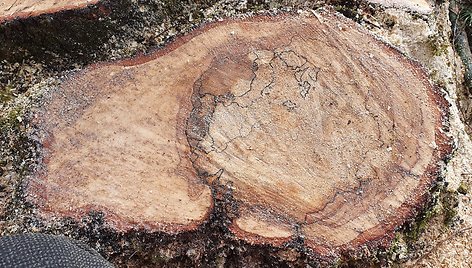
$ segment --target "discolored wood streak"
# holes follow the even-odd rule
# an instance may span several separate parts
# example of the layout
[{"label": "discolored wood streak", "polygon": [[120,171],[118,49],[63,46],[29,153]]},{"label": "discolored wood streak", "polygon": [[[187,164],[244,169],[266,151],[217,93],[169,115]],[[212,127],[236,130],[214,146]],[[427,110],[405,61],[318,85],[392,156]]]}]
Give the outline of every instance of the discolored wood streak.
[{"label": "discolored wood streak", "polygon": [[98,0],[2,0],[0,3],[0,22],[12,20],[16,18],[23,18],[62,11],[65,10],[79,9],[89,5],[97,4]]},{"label": "discolored wood streak", "polygon": [[210,189],[215,183],[231,187],[238,210],[230,228],[237,237],[251,242],[278,245],[302,235],[306,245],[323,254],[328,254],[331,249],[358,246],[388,236],[420,206],[438,172],[441,159],[450,152],[449,140],[442,132],[448,105],[429,83],[420,67],[401,56],[398,52],[376,40],[353,23],[332,14],[324,14],[321,20],[315,17],[283,17],[224,22],[204,28],[154,55],[129,62],[120,62],[91,68],[67,81],[54,96],[42,115],[46,149],[44,171],[33,180],[30,192],[38,197],[45,213],[79,216],[92,208],[105,210],[109,219],[121,230],[143,225],[153,230],[177,231],[192,229],[207,218],[213,204]]}]

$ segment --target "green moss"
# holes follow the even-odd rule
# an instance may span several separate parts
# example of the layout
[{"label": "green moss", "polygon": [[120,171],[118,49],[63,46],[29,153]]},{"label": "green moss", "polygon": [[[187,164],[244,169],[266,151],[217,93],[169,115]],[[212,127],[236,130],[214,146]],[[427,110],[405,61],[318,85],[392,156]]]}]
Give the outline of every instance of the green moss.
[{"label": "green moss", "polygon": [[468,185],[463,181],[462,181],[459,186],[457,190],[457,192],[464,195],[468,194],[470,190],[469,185]]},{"label": "green moss", "polygon": [[408,251],[408,247],[406,243],[403,238],[403,235],[399,233],[398,232],[395,236],[394,240],[393,240],[389,249],[387,253],[393,261],[397,261],[403,259],[407,256]]},{"label": "green moss", "polygon": [[14,171],[21,176],[27,171],[29,165],[34,162],[33,158],[34,142],[27,137],[25,124],[27,123],[23,121],[24,111],[20,106],[0,115],[0,155],[1,155],[10,157],[6,158],[8,163],[2,163],[5,165],[11,165]]},{"label": "green moss", "polygon": [[444,225],[449,226],[453,224],[458,212],[457,213],[458,201],[458,192],[454,191],[447,191],[443,196],[441,201],[444,214]]},{"label": "green moss", "polygon": [[403,230],[399,232],[390,249],[389,254],[394,261],[395,259],[395,253],[403,249],[401,242],[405,242],[407,246],[407,251],[416,247],[415,245],[421,236],[433,221],[433,218],[443,221],[444,227],[448,228],[450,226],[454,223],[457,217],[458,197],[458,191],[449,191],[442,187],[433,194],[434,199],[428,208],[427,208],[420,214],[417,217],[414,221],[405,226]]},{"label": "green moss", "polygon": [[168,256],[157,254],[153,255],[152,254],[151,261],[154,264],[164,264],[168,262],[171,258],[168,257]]},{"label": "green moss", "polygon": [[415,221],[410,224],[407,227],[404,233],[406,242],[411,243],[418,240],[420,235],[425,231],[428,225],[428,224],[433,217],[437,215],[440,210],[435,201],[435,204],[433,205],[428,209],[427,209],[417,217]]},{"label": "green moss", "polygon": [[18,108],[13,109],[5,114],[5,115],[0,116],[0,130],[2,130],[2,132],[18,128],[23,114],[23,110],[21,108],[17,107]]},{"label": "green moss", "polygon": [[10,101],[14,97],[13,93],[13,89],[12,87],[7,85],[3,88],[0,88],[0,103],[6,103]]},{"label": "green moss", "polygon": [[430,48],[432,52],[433,56],[440,56],[446,53],[449,46],[447,42],[443,42],[445,41],[437,34],[433,34],[435,35],[430,35],[428,38],[427,43]]}]

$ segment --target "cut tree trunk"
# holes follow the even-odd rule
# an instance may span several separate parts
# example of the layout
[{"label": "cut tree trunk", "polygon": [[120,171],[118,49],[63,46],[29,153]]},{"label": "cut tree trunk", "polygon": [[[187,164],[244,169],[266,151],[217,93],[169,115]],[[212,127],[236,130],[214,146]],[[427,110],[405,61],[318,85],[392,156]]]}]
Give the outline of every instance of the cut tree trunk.
[{"label": "cut tree trunk", "polygon": [[66,10],[79,9],[89,5],[97,4],[98,0],[59,0],[61,1],[53,0],[40,0],[42,1],[34,0],[2,0],[0,3],[0,23],[3,22],[13,20],[17,18],[24,18],[62,11]]},{"label": "cut tree trunk", "polygon": [[[105,212],[106,222],[117,231],[143,229],[148,232],[156,231],[172,234],[193,230],[209,219],[216,202],[223,201],[229,205],[230,230],[235,238],[255,244],[278,246],[301,239],[303,246],[323,255],[391,240],[395,228],[414,216],[417,208],[422,206],[440,169],[441,162],[451,151],[450,139],[444,134],[448,103],[429,82],[421,68],[346,19],[329,13],[315,16],[298,16],[260,17],[238,21],[226,21],[208,25],[153,54],[124,61],[96,65],[66,79],[38,114],[36,123],[43,146],[43,168],[32,177],[28,188],[29,200],[37,206],[44,217],[71,217],[78,220],[92,210]],[[221,186],[231,191],[231,197],[218,193]]]}]

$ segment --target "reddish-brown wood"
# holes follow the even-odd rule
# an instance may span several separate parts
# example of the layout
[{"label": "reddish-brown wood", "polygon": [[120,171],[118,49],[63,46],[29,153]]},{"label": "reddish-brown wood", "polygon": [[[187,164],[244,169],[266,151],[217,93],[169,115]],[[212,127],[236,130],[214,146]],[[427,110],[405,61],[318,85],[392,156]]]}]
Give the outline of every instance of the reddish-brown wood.
[{"label": "reddish-brown wood", "polygon": [[273,18],[255,18],[242,21],[228,21],[205,27],[151,56],[91,67],[65,81],[38,116],[38,126],[43,132],[44,167],[32,180],[29,187],[30,199],[37,204],[44,215],[81,217],[91,209],[106,211],[107,223],[122,231],[143,227],[150,231],[178,232],[194,229],[208,218],[217,197],[210,192],[216,185],[223,185],[232,190],[232,201],[238,210],[233,217],[230,229],[236,237],[253,243],[279,245],[302,235],[307,246],[322,254],[338,249],[356,247],[391,236],[393,230],[414,214],[416,208],[421,206],[439,170],[441,161],[451,150],[443,125],[447,111],[447,103],[431,85],[422,69],[351,22],[332,14],[316,16],[284,16]]},{"label": "reddish-brown wood", "polygon": [[2,0],[0,3],[0,22],[12,20],[16,18],[24,18],[44,14],[57,12],[65,10],[79,9],[91,5],[96,4],[99,0]]}]

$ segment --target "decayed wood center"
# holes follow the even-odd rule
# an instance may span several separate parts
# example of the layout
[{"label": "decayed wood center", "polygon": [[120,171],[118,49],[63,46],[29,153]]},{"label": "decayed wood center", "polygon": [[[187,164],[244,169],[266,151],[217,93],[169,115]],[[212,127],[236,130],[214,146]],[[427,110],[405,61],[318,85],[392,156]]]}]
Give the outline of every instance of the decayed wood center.
[{"label": "decayed wood center", "polygon": [[119,230],[144,227],[150,230],[177,232],[194,229],[209,217],[216,197],[211,190],[218,184],[230,188],[236,212],[230,228],[236,237],[255,243],[278,244],[302,236],[306,245],[320,252],[330,248],[360,245],[388,235],[420,205],[430,185],[436,178],[440,160],[451,150],[442,129],[446,106],[443,99],[430,85],[421,69],[347,20],[326,13],[323,17],[284,17],[225,22],[206,27],[184,38],[152,56],[92,67],[69,79],[53,94],[37,125],[43,130],[44,168],[32,181],[29,190],[34,201],[47,214],[79,217],[91,209],[106,211],[109,223]]}]

